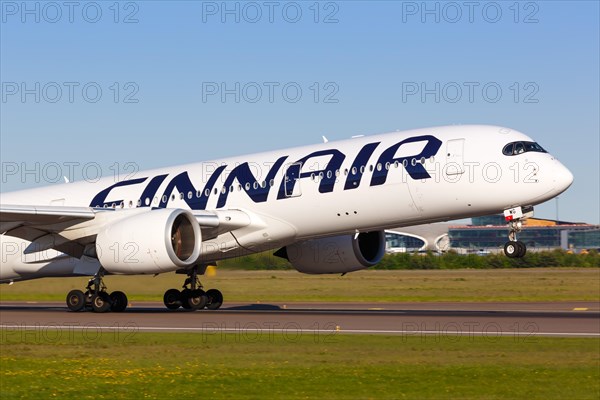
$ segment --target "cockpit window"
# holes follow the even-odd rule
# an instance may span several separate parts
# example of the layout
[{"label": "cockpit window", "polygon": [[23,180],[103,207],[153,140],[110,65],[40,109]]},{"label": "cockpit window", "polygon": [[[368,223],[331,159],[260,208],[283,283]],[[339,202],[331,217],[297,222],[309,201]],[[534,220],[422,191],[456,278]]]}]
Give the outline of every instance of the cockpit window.
[{"label": "cockpit window", "polygon": [[515,145],[514,149],[513,154],[521,154],[525,152],[525,148],[522,142],[516,142]]},{"label": "cockpit window", "polygon": [[503,154],[508,156],[521,154],[527,152],[536,152],[547,153],[540,145],[535,142],[513,142],[506,145],[502,150]]}]

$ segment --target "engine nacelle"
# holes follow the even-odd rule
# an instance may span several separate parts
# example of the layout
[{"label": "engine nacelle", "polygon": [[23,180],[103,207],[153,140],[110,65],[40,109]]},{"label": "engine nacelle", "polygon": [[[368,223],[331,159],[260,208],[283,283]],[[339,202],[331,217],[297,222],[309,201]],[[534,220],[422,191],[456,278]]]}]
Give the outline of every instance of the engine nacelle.
[{"label": "engine nacelle", "polygon": [[359,233],[357,237],[353,235],[346,235],[303,241],[285,247],[276,252],[275,255],[288,259],[293,266],[300,272],[310,274],[346,273],[367,268],[376,264],[383,258],[385,251],[385,233],[381,231]]},{"label": "engine nacelle", "polygon": [[96,240],[96,251],[101,265],[110,273],[123,274],[150,274],[167,272],[190,266],[197,261],[200,255],[201,243],[201,231],[195,217],[188,211],[180,209],[157,209],[122,219],[107,226],[98,233]]}]

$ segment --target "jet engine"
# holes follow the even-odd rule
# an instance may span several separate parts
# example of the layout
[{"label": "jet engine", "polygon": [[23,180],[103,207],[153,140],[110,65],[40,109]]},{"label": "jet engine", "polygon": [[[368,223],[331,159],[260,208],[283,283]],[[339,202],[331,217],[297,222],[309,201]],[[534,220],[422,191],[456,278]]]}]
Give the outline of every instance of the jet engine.
[{"label": "jet engine", "polygon": [[278,250],[274,255],[288,259],[293,266],[300,272],[310,274],[346,273],[367,268],[376,264],[383,258],[385,251],[385,233],[381,231],[359,233],[358,235],[344,235],[317,239],[313,239],[295,243]]},{"label": "jet engine", "polygon": [[96,252],[100,263],[107,272],[118,274],[150,274],[167,272],[187,267],[197,261],[200,255],[201,241],[201,233],[198,222],[190,212],[180,209],[157,209],[125,218],[108,225],[99,232],[96,239]]}]

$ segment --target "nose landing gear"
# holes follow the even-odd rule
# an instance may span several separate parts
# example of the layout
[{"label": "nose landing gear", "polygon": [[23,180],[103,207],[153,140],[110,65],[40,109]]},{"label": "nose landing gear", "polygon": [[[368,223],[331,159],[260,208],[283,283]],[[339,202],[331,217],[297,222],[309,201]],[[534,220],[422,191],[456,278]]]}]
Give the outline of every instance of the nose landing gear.
[{"label": "nose landing gear", "polygon": [[509,232],[508,237],[509,241],[504,244],[504,251],[505,255],[511,258],[520,258],[524,257],[527,251],[526,245],[521,241],[517,240],[517,233],[521,231],[523,226],[522,221],[533,216],[533,207],[529,206],[530,207],[516,207],[504,211],[505,218],[508,223]]}]

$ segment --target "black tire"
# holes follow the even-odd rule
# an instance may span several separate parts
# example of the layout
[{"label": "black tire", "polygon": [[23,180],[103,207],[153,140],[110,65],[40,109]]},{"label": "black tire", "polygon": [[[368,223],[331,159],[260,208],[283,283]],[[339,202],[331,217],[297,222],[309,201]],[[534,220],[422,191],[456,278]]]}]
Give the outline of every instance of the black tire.
[{"label": "black tire", "polygon": [[223,302],[223,296],[221,292],[219,290],[215,289],[209,289],[206,293],[206,294],[208,298],[208,302],[206,306],[207,309],[212,310],[216,310],[220,308]]},{"label": "black tire", "polygon": [[66,298],[66,302],[67,306],[70,310],[75,312],[80,311],[85,308],[85,297],[84,293],[80,290],[71,290],[68,294]]},{"label": "black tire", "polygon": [[191,308],[187,300],[191,295],[191,290],[189,289],[183,289],[180,294],[180,298],[181,306],[185,309],[191,309]]},{"label": "black tire", "polygon": [[106,292],[100,292],[93,295],[91,299],[92,310],[98,313],[102,313],[107,312],[111,308],[110,299]]},{"label": "black tire", "polygon": [[92,303],[91,305],[92,293],[89,291],[91,290],[86,290],[84,294],[85,303],[85,307],[86,311],[92,311]]},{"label": "black tire", "polygon": [[186,302],[190,309],[194,310],[198,310],[202,309],[206,306],[208,299],[205,292],[201,289],[197,289],[189,292],[191,294],[187,297]]},{"label": "black tire", "polygon": [[511,258],[515,258],[519,252],[520,246],[517,245],[517,242],[511,241],[505,243],[504,248],[504,252],[507,257]]},{"label": "black tire", "polygon": [[519,258],[520,258],[524,257],[527,251],[526,244],[521,241],[517,241],[516,244],[518,247],[518,253],[516,257]]},{"label": "black tire", "polygon": [[178,309],[181,305],[181,293],[179,290],[175,289],[170,289],[165,292],[165,293],[163,297],[163,301],[165,305],[168,309],[173,310]]},{"label": "black tire", "polygon": [[115,291],[110,294],[110,304],[111,302],[110,310],[114,312],[121,312],[125,310],[128,304],[128,300],[126,294],[120,291]]}]

